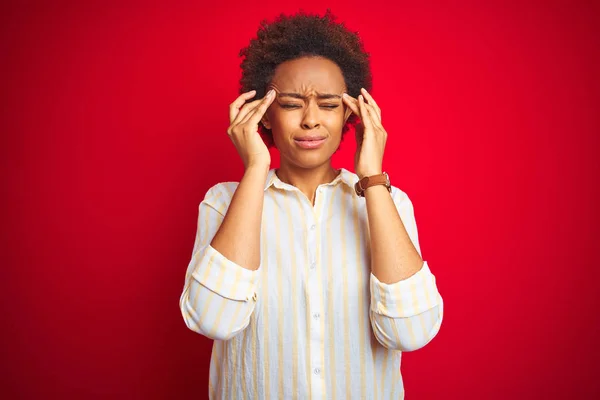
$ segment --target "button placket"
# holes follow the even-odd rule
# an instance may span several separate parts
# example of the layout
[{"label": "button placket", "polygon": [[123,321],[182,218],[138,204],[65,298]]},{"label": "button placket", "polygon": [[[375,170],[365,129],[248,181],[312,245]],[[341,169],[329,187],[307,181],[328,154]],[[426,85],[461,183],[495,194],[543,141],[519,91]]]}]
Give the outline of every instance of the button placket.
[{"label": "button placket", "polygon": [[311,317],[309,321],[310,329],[310,350],[312,362],[311,366],[315,379],[312,379],[311,392],[314,398],[322,398],[325,391],[323,373],[324,329],[320,312],[323,308],[322,300],[322,285],[320,278],[319,270],[317,266],[320,261],[318,257],[320,253],[321,242],[320,238],[320,216],[324,201],[323,188],[318,188],[314,206],[311,205],[305,227],[306,231],[307,247],[306,251],[309,271],[307,275],[308,301],[307,307]]}]

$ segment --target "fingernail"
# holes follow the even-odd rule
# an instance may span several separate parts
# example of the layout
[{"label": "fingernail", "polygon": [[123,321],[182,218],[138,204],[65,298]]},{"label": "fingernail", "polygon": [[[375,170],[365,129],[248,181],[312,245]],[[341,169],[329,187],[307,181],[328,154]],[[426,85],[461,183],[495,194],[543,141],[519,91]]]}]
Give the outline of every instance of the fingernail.
[{"label": "fingernail", "polygon": [[274,90],[272,89],[268,91],[267,96],[272,96],[274,94]]},{"label": "fingernail", "polygon": [[344,92],[342,95],[343,98],[347,98],[348,96],[348,94]]}]

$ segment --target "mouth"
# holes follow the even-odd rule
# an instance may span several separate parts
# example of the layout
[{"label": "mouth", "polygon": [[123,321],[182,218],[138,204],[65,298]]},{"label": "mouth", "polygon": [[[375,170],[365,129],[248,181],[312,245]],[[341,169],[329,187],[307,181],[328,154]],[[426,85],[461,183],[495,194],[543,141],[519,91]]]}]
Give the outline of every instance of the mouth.
[{"label": "mouth", "polygon": [[304,137],[298,137],[293,139],[296,145],[302,148],[309,149],[314,149],[322,146],[326,142],[327,138],[323,136],[306,136]]}]

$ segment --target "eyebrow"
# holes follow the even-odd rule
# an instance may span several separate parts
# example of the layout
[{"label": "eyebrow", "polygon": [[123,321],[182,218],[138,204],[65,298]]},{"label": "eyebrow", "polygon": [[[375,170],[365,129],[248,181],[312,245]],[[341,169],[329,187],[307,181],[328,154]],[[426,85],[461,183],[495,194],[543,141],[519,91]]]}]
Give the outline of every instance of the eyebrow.
[{"label": "eyebrow", "polygon": [[[298,93],[293,93],[290,92],[286,93],[279,93],[278,97],[290,97],[305,100],[307,99],[307,96],[304,96]],[[333,94],[319,94],[318,92],[317,97],[319,99],[333,99],[331,98],[341,99],[342,97],[341,95]]]}]

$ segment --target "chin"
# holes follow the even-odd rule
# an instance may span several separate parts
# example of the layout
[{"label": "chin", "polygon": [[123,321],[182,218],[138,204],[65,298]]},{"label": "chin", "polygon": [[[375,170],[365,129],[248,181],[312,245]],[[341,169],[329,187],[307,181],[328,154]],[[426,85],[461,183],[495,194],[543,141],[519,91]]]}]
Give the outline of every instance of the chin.
[{"label": "chin", "polygon": [[332,158],[333,153],[325,150],[319,151],[312,151],[304,154],[300,154],[296,153],[291,157],[286,157],[288,161],[300,168],[307,169],[313,169],[319,167],[328,162]]}]

